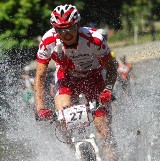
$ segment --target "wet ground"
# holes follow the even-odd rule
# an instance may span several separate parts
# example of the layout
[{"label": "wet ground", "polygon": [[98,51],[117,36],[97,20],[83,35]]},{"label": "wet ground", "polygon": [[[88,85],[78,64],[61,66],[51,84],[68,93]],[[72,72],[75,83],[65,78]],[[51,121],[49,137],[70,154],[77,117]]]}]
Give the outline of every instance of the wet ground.
[{"label": "wet ground", "polygon": [[115,133],[119,148],[120,158],[121,161],[160,161],[160,127],[159,129],[160,121],[160,80],[160,71],[159,73],[160,65],[160,60],[150,60],[145,62],[136,64],[134,68],[135,72],[137,75],[137,84],[133,86],[134,82],[133,80],[131,84],[132,92],[131,96],[124,95],[118,95],[117,101],[113,105],[114,114],[113,121],[113,128]]}]

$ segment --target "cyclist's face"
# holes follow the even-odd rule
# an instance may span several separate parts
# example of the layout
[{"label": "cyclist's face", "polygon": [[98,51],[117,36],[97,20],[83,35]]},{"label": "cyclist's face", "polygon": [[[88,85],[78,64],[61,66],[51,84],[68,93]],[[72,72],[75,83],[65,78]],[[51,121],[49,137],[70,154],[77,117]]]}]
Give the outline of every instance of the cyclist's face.
[{"label": "cyclist's face", "polygon": [[59,34],[60,38],[63,42],[64,44],[69,45],[75,44],[77,40],[78,26],[76,23],[75,25],[74,25],[69,28],[62,29],[56,28],[56,32]]}]

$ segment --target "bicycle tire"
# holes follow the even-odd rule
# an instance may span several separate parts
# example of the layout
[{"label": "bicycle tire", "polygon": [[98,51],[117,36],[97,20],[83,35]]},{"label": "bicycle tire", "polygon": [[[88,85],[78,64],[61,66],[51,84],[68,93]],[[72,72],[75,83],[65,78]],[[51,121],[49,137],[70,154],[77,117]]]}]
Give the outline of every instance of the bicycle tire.
[{"label": "bicycle tire", "polygon": [[96,161],[96,155],[94,149],[90,143],[88,142],[82,142],[84,143],[80,144],[79,149],[81,153],[81,155],[82,161]]}]

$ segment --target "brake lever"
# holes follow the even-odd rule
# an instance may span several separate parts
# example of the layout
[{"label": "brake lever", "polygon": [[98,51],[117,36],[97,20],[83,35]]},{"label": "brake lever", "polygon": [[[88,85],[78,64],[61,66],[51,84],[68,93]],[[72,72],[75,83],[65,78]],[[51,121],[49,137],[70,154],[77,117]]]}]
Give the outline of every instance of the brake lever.
[{"label": "brake lever", "polygon": [[105,105],[107,104],[104,104],[98,103],[98,107],[97,104],[97,102],[95,101],[93,102],[89,102],[89,106],[88,104],[89,109],[88,107],[89,112],[94,112],[99,109],[107,106]]}]

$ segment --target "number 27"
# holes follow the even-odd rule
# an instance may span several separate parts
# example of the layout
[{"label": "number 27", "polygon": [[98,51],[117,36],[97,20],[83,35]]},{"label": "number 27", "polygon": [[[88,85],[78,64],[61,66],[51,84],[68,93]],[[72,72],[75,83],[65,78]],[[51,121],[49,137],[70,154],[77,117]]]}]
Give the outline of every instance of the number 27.
[{"label": "number 27", "polygon": [[[80,120],[82,117],[82,115],[83,111],[78,111],[77,113],[75,112],[70,113],[70,115],[74,115],[71,117],[71,121],[74,121],[78,119]],[[79,114],[79,118],[77,118],[76,114],[78,113]]]}]

